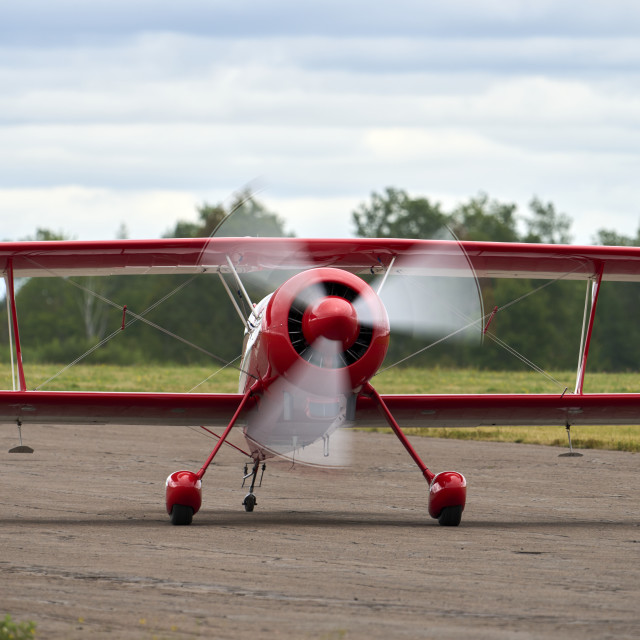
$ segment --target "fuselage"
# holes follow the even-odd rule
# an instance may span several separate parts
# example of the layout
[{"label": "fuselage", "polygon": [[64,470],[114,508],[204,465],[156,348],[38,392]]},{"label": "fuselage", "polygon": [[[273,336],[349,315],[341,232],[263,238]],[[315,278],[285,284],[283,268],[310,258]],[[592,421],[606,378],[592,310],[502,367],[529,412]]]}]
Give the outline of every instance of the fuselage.
[{"label": "fuselage", "polygon": [[256,409],[248,413],[244,427],[244,434],[253,457],[259,459],[279,455],[301,459],[303,451],[315,444],[325,458],[329,452],[328,439],[339,428],[348,424],[353,413],[357,394],[365,383],[374,375],[385,356],[389,338],[389,325],[386,312],[378,296],[361,278],[342,270],[323,268],[304,272],[293,277],[255,306],[248,320],[244,343],[239,390],[242,394],[255,385],[258,389]]}]

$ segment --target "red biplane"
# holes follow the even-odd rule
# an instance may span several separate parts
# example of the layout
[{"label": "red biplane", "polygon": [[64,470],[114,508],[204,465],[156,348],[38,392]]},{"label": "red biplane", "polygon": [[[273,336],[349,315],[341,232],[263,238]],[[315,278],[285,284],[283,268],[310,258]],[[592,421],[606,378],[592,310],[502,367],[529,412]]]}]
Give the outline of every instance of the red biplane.
[{"label": "red biplane", "polygon": [[[24,242],[0,244],[0,267],[5,275],[12,355],[17,362],[13,391],[0,391],[0,423],[19,425],[53,423],[216,426],[225,427],[199,472],[183,470],[171,474],[166,481],[166,505],[172,524],[189,524],[201,505],[201,480],[234,426],[242,427],[252,467],[245,477],[252,482],[243,504],[251,512],[256,504],[254,489],[259,469],[272,456],[291,456],[304,461],[303,451],[319,446],[326,457],[330,437],[339,427],[389,424],[429,484],[428,512],[443,525],[458,526],[465,505],[466,480],[458,471],[430,471],[401,430],[406,426],[543,425],[637,424],[640,417],[640,394],[587,394],[582,391],[599,290],[603,281],[640,281],[640,248],[474,242],[359,239],[327,240],[236,238],[104,241]],[[14,282],[17,277],[199,273],[211,273],[221,278],[243,322],[245,337],[238,394],[69,392],[28,390],[24,372]],[[448,294],[456,287],[445,285],[436,292],[414,291],[404,296],[394,293],[393,281],[404,276],[465,283],[456,295],[472,305],[479,303],[477,278],[579,279],[588,282],[575,390],[554,394],[424,395],[380,395],[370,381],[384,361],[391,332],[416,322],[438,325],[445,317],[449,336],[473,328],[480,334],[493,315],[458,307],[450,314]],[[256,305],[249,300],[241,279],[274,270],[297,271]],[[245,300],[249,313],[244,315],[238,297]],[[458,318],[453,330],[448,317]]]}]

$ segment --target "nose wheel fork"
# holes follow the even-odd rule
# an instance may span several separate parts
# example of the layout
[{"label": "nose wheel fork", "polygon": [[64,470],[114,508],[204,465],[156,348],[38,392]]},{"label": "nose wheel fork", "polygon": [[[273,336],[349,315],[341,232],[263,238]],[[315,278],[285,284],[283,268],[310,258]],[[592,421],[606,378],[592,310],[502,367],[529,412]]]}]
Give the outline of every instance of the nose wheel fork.
[{"label": "nose wheel fork", "polygon": [[[245,497],[242,503],[246,512],[252,512],[257,504],[257,499],[253,492],[255,488],[258,472],[260,468],[260,460],[255,460],[252,470],[248,473],[248,466],[245,464],[242,487],[244,486],[247,479],[251,478],[251,482],[249,492]],[[266,465],[263,461],[261,468],[261,473],[258,486],[261,486],[264,473],[266,469]]]}]

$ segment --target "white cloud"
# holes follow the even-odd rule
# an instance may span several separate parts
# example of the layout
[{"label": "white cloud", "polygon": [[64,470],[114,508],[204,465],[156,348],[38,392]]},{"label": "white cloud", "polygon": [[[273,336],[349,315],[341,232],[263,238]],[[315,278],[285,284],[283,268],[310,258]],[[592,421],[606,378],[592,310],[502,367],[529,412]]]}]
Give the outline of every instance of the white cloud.
[{"label": "white cloud", "polygon": [[[38,228],[48,229],[74,239],[114,239],[123,223],[131,238],[157,237],[172,230],[178,220],[197,222],[196,207],[204,202],[229,204],[234,194],[220,191],[209,191],[205,195],[184,191],[117,191],[105,189],[89,189],[77,186],[39,189],[0,189],[0,216],[5,222],[1,240],[16,240],[34,236]],[[278,198],[258,191],[258,197],[268,210],[278,213],[286,222],[285,227],[300,237],[343,237],[351,234],[351,213],[360,202],[360,198]]]},{"label": "white cloud", "polygon": [[[143,5],[95,2],[93,13],[58,4],[55,17],[48,3],[12,6],[0,28],[9,30],[0,54],[0,217],[6,229],[20,210],[20,225],[32,225],[11,237],[31,234],[38,225],[63,230],[80,237],[112,237],[121,221],[112,211],[124,211],[133,236],[158,236],[182,217],[193,215],[194,202],[220,199],[260,175],[269,186],[263,197],[276,211],[298,213],[303,226],[318,232],[317,221],[330,220],[330,230],[350,228],[349,213],[373,191],[392,185],[448,203],[485,191],[495,198],[526,204],[534,193],[576,218],[585,238],[604,220],[617,222],[621,233],[635,233],[640,186],[636,186],[640,157],[639,39],[632,28],[640,22],[640,9],[632,2],[594,3],[510,2],[394,3],[394,13],[363,2],[298,5],[283,1],[263,4],[248,13],[245,3],[193,2],[178,7],[156,3],[145,24]],[[72,37],[42,36],[47,20],[55,18]]]},{"label": "white cloud", "polygon": [[33,189],[0,189],[0,216],[3,220],[2,239],[16,240],[34,235],[37,228],[48,229],[76,239],[114,239],[122,223],[126,226],[130,238],[157,237],[172,229],[178,219],[195,220],[195,206],[197,199],[193,194],[173,191],[120,191],[86,188],[78,186]]}]

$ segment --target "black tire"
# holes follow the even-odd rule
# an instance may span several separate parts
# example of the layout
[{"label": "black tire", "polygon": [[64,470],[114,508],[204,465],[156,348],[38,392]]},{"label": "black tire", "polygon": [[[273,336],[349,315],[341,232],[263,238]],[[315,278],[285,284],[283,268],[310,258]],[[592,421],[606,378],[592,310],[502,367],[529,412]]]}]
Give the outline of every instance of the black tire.
[{"label": "black tire", "polygon": [[441,526],[457,526],[460,524],[462,515],[463,507],[462,505],[456,505],[443,508],[438,518],[438,521]]},{"label": "black tire", "polygon": [[246,512],[251,512],[255,509],[254,508],[257,503],[256,497],[252,494],[248,494],[245,498],[243,502],[244,507]]},{"label": "black tire", "polygon": [[192,521],[193,517],[194,511],[192,507],[183,505],[175,504],[172,508],[170,518],[173,525],[179,526],[190,525]]}]

